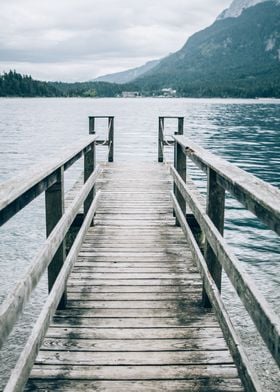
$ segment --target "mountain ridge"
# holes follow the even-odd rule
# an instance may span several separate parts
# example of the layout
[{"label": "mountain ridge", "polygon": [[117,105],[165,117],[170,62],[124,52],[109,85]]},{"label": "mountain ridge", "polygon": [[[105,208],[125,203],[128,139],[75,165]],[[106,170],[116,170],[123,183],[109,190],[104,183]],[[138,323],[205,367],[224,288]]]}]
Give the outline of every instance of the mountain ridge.
[{"label": "mountain ridge", "polygon": [[216,20],[212,25],[190,37],[182,48],[177,52],[165,58],[152,70],[133,82],[143,90],[149,89],[155,92],[163,88],[170,87],[177,89],[179,95],[186,96],[232,96],[280,96],[280,7],[278,1],[268,0],[244,10],[241,15],[235,18],[227,18]]},{"label": "mountain ridge", "polygon": [[154,68],[155,67],[159,64],[161,60],[151,60],[144,64],[144,65],[130,69],[115,73],[103,75],[93,80],[93,81],[98,82],[105,82],[123,84],[128,83],[134,80],[138,77]]},{"label": "mountain ridge", "polygon": [[258,4],[270,0],[233,0],[229,7],[223,11],[222,12],[217,18],[217,20],[219,20],[231,17],[236,17],[240,16],[245,9],[249,8]]}]

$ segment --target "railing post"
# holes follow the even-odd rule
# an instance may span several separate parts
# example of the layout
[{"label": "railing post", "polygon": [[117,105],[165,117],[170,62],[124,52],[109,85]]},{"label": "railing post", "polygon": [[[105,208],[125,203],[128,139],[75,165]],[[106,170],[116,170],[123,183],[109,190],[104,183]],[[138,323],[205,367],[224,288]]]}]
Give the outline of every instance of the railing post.
[{"label": "railing post", "polygon": [[158,138],[158,162],[163,162],[163,152],[164,134],[164,117],[159,117],[159,121]]},{"label": "railing post", "polygon": [[95,134],[95,117],[93,116],[89,116],[89,134]]},{"label": "railing post", "polygon": [[[93,172],[95,168],[95,161],[96,157],[95,150],[95,142],[93,142],[90,149],[84,153],[84,184]],[[93,188],[89,193],[84,203],[84,217],[85,217],[91,205],[94,198],[95,187],[93,187]]]},{"label": "railing post", "polygon": [[184,133],[184,117],[178,117],[178,130],[175,134],[179,135],[183,135]]},{"label": "railing post", "polygon": [[108,117],[108,122],[109,136],[108,134],[109,149],[108,162],[113,162],[114,160],[114,117]]},{"label": "railing post", "polygon": [[[47,189],[45,193],[46,226],[46,232],[47,238],[51,232],[58,222],[62,216],[64,212],[64,168],[62,167],[58,169],[58,178],[57,182]],[[49,265],[48,270],[48,288],[50,292],[59,273],[62,267],[65,260],[65,240],[63,240],[54,257]],[[63,295],[59,304],[58,309],[64,309],[66,305],[67,297],[66,290]]]},{"label": "railing post", "polygon": [[[184,182],[186,182],[186,172],[187,168],[186,165],[187,161],[186,156],[181,145],[176,141],[175,140],[174,151],[174,166],[178,173],[180,175]],[[184,215],[186,215],[186,202],[184,198],[175,184],[174,185],[174,193],[180,207]],[[176,225],[179,226],[179,222],[176,217]]]},{"label": "railing post", "polygon": [[[225,190],[217,183],[216,174],[212,169],[208,167],[208,179],[207,202],[207,213],[210,218],[221,234],[223,235],[224,227],[225,194]],[[208,242],[206,242],[205,251],[205,258],[210,272],[220,292],[221,290],[221,286],[222,270],[221,266],[212,249]],[[211,307],[211,304],[204,288],[203,287],[203,292],[202,299],[204,307],[209,308]]]}]

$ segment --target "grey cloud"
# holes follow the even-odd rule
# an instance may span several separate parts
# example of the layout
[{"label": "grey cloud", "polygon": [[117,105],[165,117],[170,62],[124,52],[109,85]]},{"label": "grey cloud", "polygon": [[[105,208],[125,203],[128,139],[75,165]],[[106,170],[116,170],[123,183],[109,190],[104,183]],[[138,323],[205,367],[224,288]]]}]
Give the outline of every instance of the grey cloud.
[{"label": "grey cloud", "polygon": [[130,66],[141,65],[142,60],[162,57],[180,48],[184,43],[189,35],[211,23],[221,10],[229,6],[230,0],[212,0],[210,6],[207,0],[196,0],[195,4],[190,0],[141,0],[74,0],[50,0],[46,1],[30,0],[10,0],[1,4],[0,26],[0,67],[13,63],[15,68],[19,70],[28,66],[33,69],[32,64],[38,64],[42,71],[42,75],[46,75],[45,64],[53,64],[49,69],[55,78],[60,75],[61,64],[70,71],[63,74],[70,78],[82,76],[88,72],[93,77],[93,71],[97,74],[120,70],[123,64]]}]

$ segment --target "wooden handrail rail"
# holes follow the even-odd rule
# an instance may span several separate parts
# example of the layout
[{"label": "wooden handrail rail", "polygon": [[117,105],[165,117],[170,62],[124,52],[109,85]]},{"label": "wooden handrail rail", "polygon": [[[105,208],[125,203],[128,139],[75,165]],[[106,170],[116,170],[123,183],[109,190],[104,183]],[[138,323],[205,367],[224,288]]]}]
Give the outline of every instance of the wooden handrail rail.
[{"label": "wooden handrail rail", "polygon": [[99,190],[96,195],[85,219],[59,274],[38,318],[23,350],[21,353],[16,365],[12,371],[4,392],[21,392],[28,378],[39,349],[47,330],[49,323],[55,312],[66,285],[67,280],[71,272],[73,266],[77,258],[87,231],[90,226],[97,207],[98,200],[101,192]]},{"label": "wooden handrail rail", "polygon": [[177,127],[177,131],[173,134],[178,135],[183,135],[184,125],[184,117],[178,116],[161,116],[160,118],[159,116],[158,136],[158,162],[163,162],[164,158],[164,146],[167,146],[171,144],[165,139],[164,134],[164,120],[167,119],[177,119],[178,122]]},{"label": "wooden handrail rail", "polygon": [[24,277],[17,283],[1,305],[0,308],[0,348],[11,331],[19,315],[27,301],[30,295],[34,289],[48,266],[52,260],[61,243],[65,237],[79,210],[91,191],[97,179],[102,171],[99,165],[88,179],[71,205],[66,211],[46,240],[44,244],[40,249],[38,253],[34,258],[26,272]]},{"label": "wooden handrail rail", "polygon": [[114,158],[114,116],[98,116],[94,115],[96,116],[89,116],[89,134],[95,134],[95,120],[98,119],[108,119],[108,139],[106,140],[96,140],[96,143],[108,146],[108,162],[113,162]]},{"label": "wooden handrail rail", "polygon": [[233,253],[209,217],[205,212],[194,192],[190,190],[181,178],[174,167],[171,167],[171,173],[178,188],[182,196],[187,202],[207,239],[220,264],[221,264],[248,312],[254,322],[265,342],[279,366],[280,366],[280,352],[279,348],[280,334],[280,320],[270,306],[258,289],[252,280],[241,266],[237,258]]},{"label": "wooden handrail rail", "polygon": [[[248,173],[232,164],[218,157],[181,135],[175,135],[174,140],[174,165],[170,169],[174,182],[174,192],[172,196],[176,221],[181,227],[188,241],[194,258],[203,277],[203,303],[205,307],[213,306],[239,372],[241,378],[248,391],[261,391],[258,380],[251,368],[236,333],[224,308],[220,293],[222,268],[226,273],[262,338],[280,368],[280,319],[261,293],[252,279],[246,272],[233,252],[223,237],[224,226],[225,192],[227,191],[271,229],[280,235],[280,190]],[[199,168],[207,174],[207,196],[206,211],[196,194],[189,185],[186,177],[187,167],[187,158],[191,159]],[[189,214],[186,215],[186,206],[191,210],[193,218],[198,226],[195,230],[202,234],[195,238]],[[206,239],[205,244],[200,241],[201,237]]]},{"label": "wooden handrail rail", "polygon": [[171,193],[174,209],[176,216],[185,235],[188,241],[191,251],[194,260],[202,277],[207,294],[211,301],[224,336],[238,369],[239,375],[248,391],[253,392],[261,392],[262,388],[255,372],[242,346],[241,340],[236,332],[223,302],[219,291],[214,280],[208,270],[208,266],[198,245],[190,227],[187,222],[186,218],[182,211],[180,206],[174,193],[172,191]]},{"label": "wooden handrail rail", "polygon": [[33,200],[39,195],[57,182],[59,174],[58,170],[62,167],[65,171],[73,164],[89,149],[96,140],[98,136],[91,136],[84,139],[84,141],[65,151],[60,159],[54,159],[49,162],[40,164],[40,168],[32,168],[12,179],[7,181],[0,185],[0,226],[2,225]]},{"label": "wooden handrail rail", "polygon": [[270,228],[280,235],[280,190],[232,164],[223,159],[219,158],[196,144],[190,141],[185,136],[174,136],[175,141],[182,147],[185,154],[205,172],[210,168],[217,174],[217,181],[224,189],[230,193],[250,211],[255,215]]},{"label": "wooden handrail rail", "polygon": [[[98,137],[94,134],[83,139],[80,143],[62,152],[59,159],[53,159],[45,163],[40,163],[39,169],[32,168],[12,179],[0,185],[0,225],[2,225],[42,193],[45,192],[46,229],[47,239],[29,265],[25,274],[15,285],[0,306],[0,349],[10,333],[29,298],[46,269],[48,269],[49,296],[41,314],[30,337],[29,342],[23,351],[4,391],[14,391],[22,389],[33,363],[29,361],[39,347],[37,343],[42,340],[50,319],[57,308],[65,308],[67,298],[66,287],[66,281],[80,249],[84,237],[89,227],[93,223],[93,219],[96,209],[100,191],[95,194],[95,183],[102,171],[100,165],[96,166],[96,146]],[[84,184],[70,206],[65,211],[64,206],[64,172],[82,156],[84,160]],[[109,157],[113,158],[113,117],[109,117]],[[66,257],[66,238],[69,252]],[[83,214],[79,213],[83,206]]]}]

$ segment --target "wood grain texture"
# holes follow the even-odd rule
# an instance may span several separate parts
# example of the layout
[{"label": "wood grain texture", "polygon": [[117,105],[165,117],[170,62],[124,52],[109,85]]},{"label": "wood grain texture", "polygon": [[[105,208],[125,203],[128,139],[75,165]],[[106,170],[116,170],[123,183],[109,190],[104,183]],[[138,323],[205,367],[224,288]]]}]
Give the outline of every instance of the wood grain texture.
[{"label": "wood grain texture", "polygon": [[272,308],[259,289],[254,281],[245,270],[235,255],[233,251],[226,242],[208,215],[204,211],[196,196],[186,185],[181,179],[176,171],[172,166],[171,172],[178,187],[190,206],[214,253],[230,280],[233,286],[237,292],[245,307],[274,358],[280,366],[280,324],[279,317]]},{"label": "wood grain texture", "polygon": [[220,158],[199,146],[183,136],[174,136],[175,139],[185,151],[185,154],[203,170],[206,171],[210,168],[217,174],[217,181],[223,188],[229,192],[250,211],[277,233],[280,234],[280,190],[249,173],[248,173],[227,161]]},{"label": "wood grain texture", "polygon": [[25,390],[48,390],[75,391],[79,390],[114,391],[243,391],[237,372],[214,314],[201,306],[202,282],[181,228],[175,226],[169,192],[172,188],[166,165],[153,165],[123,165],[115,164],[105,166],[99,207],[95,219],[95,226],[89,228],[76,263],[69,278],[67,287],[69,298],[67,309],[56,312],[48,330]]},{"label": "wood grain texture", "polygon": [[61,152],[60,158],[46,161],[46,163],[40,164],[39,170],[37,165],[22,173],[12,179],[7,181],[0,185],[0,225],[4,224],[9,219],[57,181],[56,171],[60,168],[64,168],[65,171],[78,159],[82,156],[83,152],[87,150],[94,141],[97,138],[92,136],[74,146]]}]

